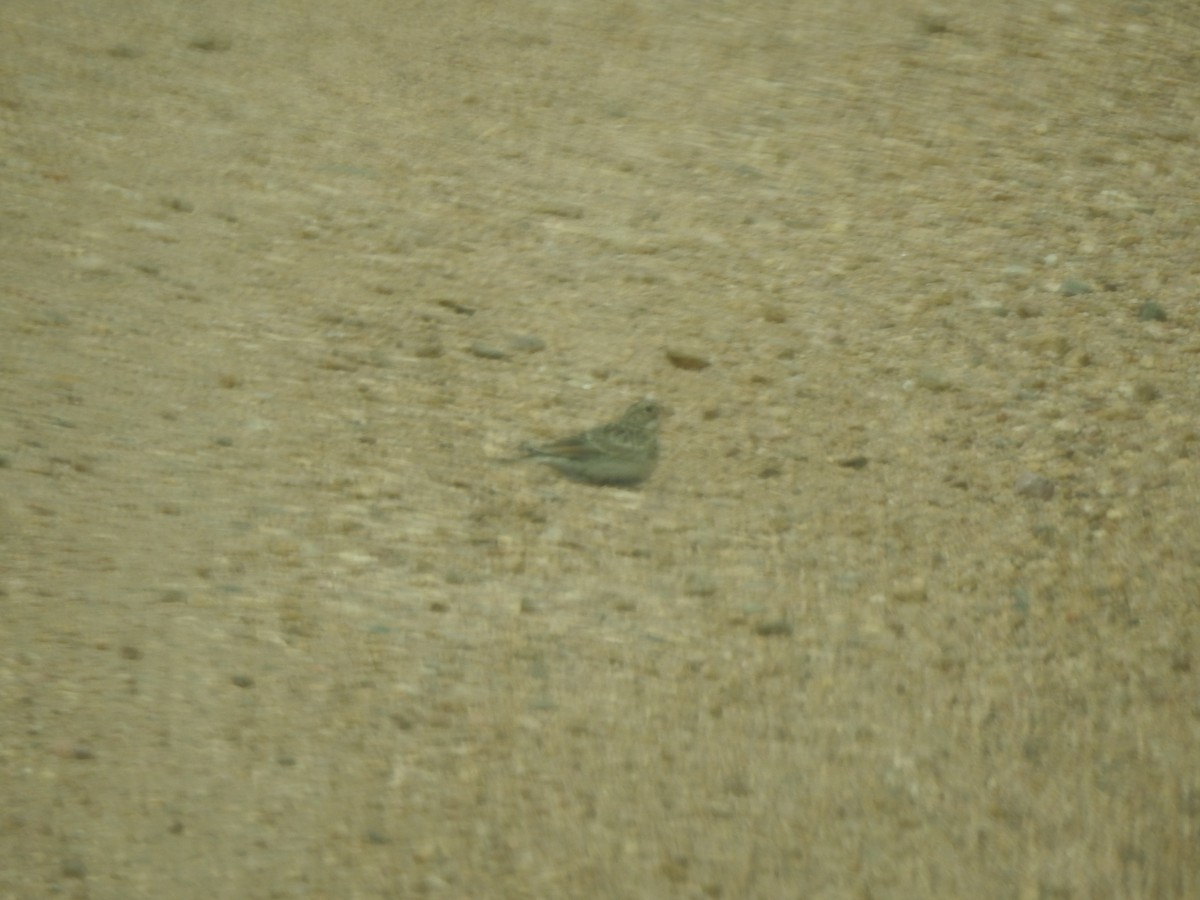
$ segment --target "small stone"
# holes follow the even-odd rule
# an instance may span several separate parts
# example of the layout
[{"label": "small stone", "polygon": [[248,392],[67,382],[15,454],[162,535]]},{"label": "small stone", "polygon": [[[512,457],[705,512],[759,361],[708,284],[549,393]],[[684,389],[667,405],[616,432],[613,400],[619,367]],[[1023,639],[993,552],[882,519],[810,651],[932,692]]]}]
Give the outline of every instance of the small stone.
[{"label": "small stone", "polygon": [[754,627],[754,633],[759,636],[767,637],[791,636],[795,628],[789,620],[783,619],[763,621],[756,623]]},{"label": "small stone", "polygon": [[249,676],[242,674],[238,674],[231,677],[231,683],[236,686],[244,689],[252,687],[254,684],[254,680]]},{"label": "small stone", "polygon": [[1146,301],[1140,306],[1138,316],[1139,320],[1144,321],[1167,321],[1167,314],[1164,308],[1154,301]]},{"label": "small stone", "polygon": [[527,335],[516,335],[509,341],[514,351],[526,353],[534,353],[542,351],[546,348],[546,342],[535,335]]},{"label": "small stone", "polygon": [[933,10],[920,14],[917,18],[917,28],[922,33],[932,35],[946,33],[950,31],[949,19],[946,13],[939,10]]},{"label": "small stone", "polygon": [[459,315],[468,316],[472,316],[476,313],[476,309],[451,298],[441,298],[436,301],[438,305],[451,311]]},{"label": "small stone", "polygon": [[187,42],[187,46],[191,49],[207,52],[225,52],[232,48],[232,40],[228,36],[215,34],[201,34],[193,37]]},{"label": "small stone", "polygon": [[718,588],[716,580],[707,572],[691,572],[686,576],[684,591],[688,596],[699,597],[708,597],[716,594]]},{"label": "small stone", "polygon": [[911,603],[924,602],[928,600],[928,588],[926,580],[922,577],[917,576],[909,579],[899,580],[893,584],[891,595],[893,600],[903,603]]},{"label": "small stone", "polygon": [[706,369],[711,365],[711,361],[698,353],[679,349],[669,348],[665,352],[668,360],[674,367],[688,371],[694,371]]},{"label": "small stone", "polygon": [[137,59],[144,55],[144,51],[139,48],[126,44],[121,43],[110,46],[107,50],[108,55],[116,59]]},{"label": "small stone", "polygon": [[495,360],[502,360],[508,358],[509,354],[506,350],[487,343],[477,341],[471,344],[470,348],[470,352],[474,355],[481,358]]},{"label": "small stone", "polygon": [[1092,287],[1086,283],[1078,279],[1072,278],[1068,278],[1061,283],[1060,292],[1065,296],[1076,296],[1092,293]]},{"label": "small stone", "polygon": [[519,612],[524,615],[538,614],[541,610],[541,605],[533,598],[525,595],[521,600],[519,606]]},{"label": "small stone", "polygon": [[1056,489],[1055,484],[1052,480],[1044,476],[1030,472],[1025,472],[1018,476],[1014,484],[1014,489],[1017,495],[1045,501],[1052,499]]},{"label": "small stone", "polygon": [[87,867],[80,859],[72,857],[62,861],[61,872],[64,877],[81,879],[87,877]]},{"label": "small stone", "polygon": [[916,381],[918,386],[935,393],[950,391],[955,387],[952,379],[942,371],[931,368],[926,368],[919,371]]},{"label": "small stone", "polygon": [[1059,533],[1057,528],[1051,524],[1043,523],[1033,526],[1032,532],[1034,537],[1042,544],[1046,546],[1055,546],[1059,540]]},{"label": "small stone", "polygon": [[584,218],[586,210],[582,206],[569,202],[552,200],[541,204],[535,208],[535,212],[549,216],[571,220],[578,220]]},{"label": "small stone", "polygon": [[1135,384],[1133,394],[1135,399],[1145,403],[1152,402],[1160,398],[1161,394],[1160,390],[1155,384],[1143,381]]}]

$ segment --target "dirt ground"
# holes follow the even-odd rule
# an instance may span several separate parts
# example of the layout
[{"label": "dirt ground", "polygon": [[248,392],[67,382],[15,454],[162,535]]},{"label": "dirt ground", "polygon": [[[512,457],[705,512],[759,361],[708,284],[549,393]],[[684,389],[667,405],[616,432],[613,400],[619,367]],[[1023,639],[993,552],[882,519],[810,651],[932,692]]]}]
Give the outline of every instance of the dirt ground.
[{"label": "dirt ground", "polygon": [[[0,899],[23,898],[1144,898],[1200,896],[1200,12],[1194,2],[634,0],[630,2],[125,2],[11,0],[0,34]],[[515,446],[597,424],[647,393],[669,405],[660,469],[639,491],[579,486],[536,464],[502,465]]]}]

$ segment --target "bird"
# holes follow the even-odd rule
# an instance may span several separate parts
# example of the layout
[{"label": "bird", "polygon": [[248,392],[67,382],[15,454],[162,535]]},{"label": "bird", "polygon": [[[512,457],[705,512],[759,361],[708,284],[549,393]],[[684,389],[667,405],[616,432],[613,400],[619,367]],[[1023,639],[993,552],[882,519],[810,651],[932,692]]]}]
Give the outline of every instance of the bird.
[{"label": "bird", "polygon": [[541,445],[526,443],[521,446],[522,459],[532,459],[550,466],[573,481],[606,486],[634,486],[646,480],[655,469],[659,453],[658,430],[663,409],[655,399],[647,397],[634,403],[617,420]]}]

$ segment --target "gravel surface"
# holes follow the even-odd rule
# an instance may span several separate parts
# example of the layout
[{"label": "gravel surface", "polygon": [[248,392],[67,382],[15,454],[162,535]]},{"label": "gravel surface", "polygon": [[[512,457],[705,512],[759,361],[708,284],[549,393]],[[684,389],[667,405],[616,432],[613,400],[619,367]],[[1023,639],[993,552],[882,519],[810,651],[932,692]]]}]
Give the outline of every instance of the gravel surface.
[{"label": "gravel surface", "polygon": [[[1200,896],[1200,305],[1200,93],[1196,92],[1200,10],[1187,2],[625,2],[95,2],[12,0],[0,31],[0,789],[0,898],[690,897],[1149,898]],[[648,394],[668,408],[658,469],[637,491],[575,484],[545,466],[502,465],[518,448],[605,421]]]}]

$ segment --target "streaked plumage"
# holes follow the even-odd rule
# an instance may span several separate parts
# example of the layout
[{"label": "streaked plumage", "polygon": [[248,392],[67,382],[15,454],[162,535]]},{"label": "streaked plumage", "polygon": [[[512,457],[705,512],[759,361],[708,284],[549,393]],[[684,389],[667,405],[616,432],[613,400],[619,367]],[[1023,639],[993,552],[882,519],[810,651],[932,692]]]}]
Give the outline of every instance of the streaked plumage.
[{"label": "streaked plumage", "polygon": [[658,428],[663,409],[655,400],[648,398],[633,403],[618,420],[542,445],[525,444],[521,448],[526,457],[549,465],[573,480],[600,485],[631,486],[644,481],[654,471],[659,455]]}]

